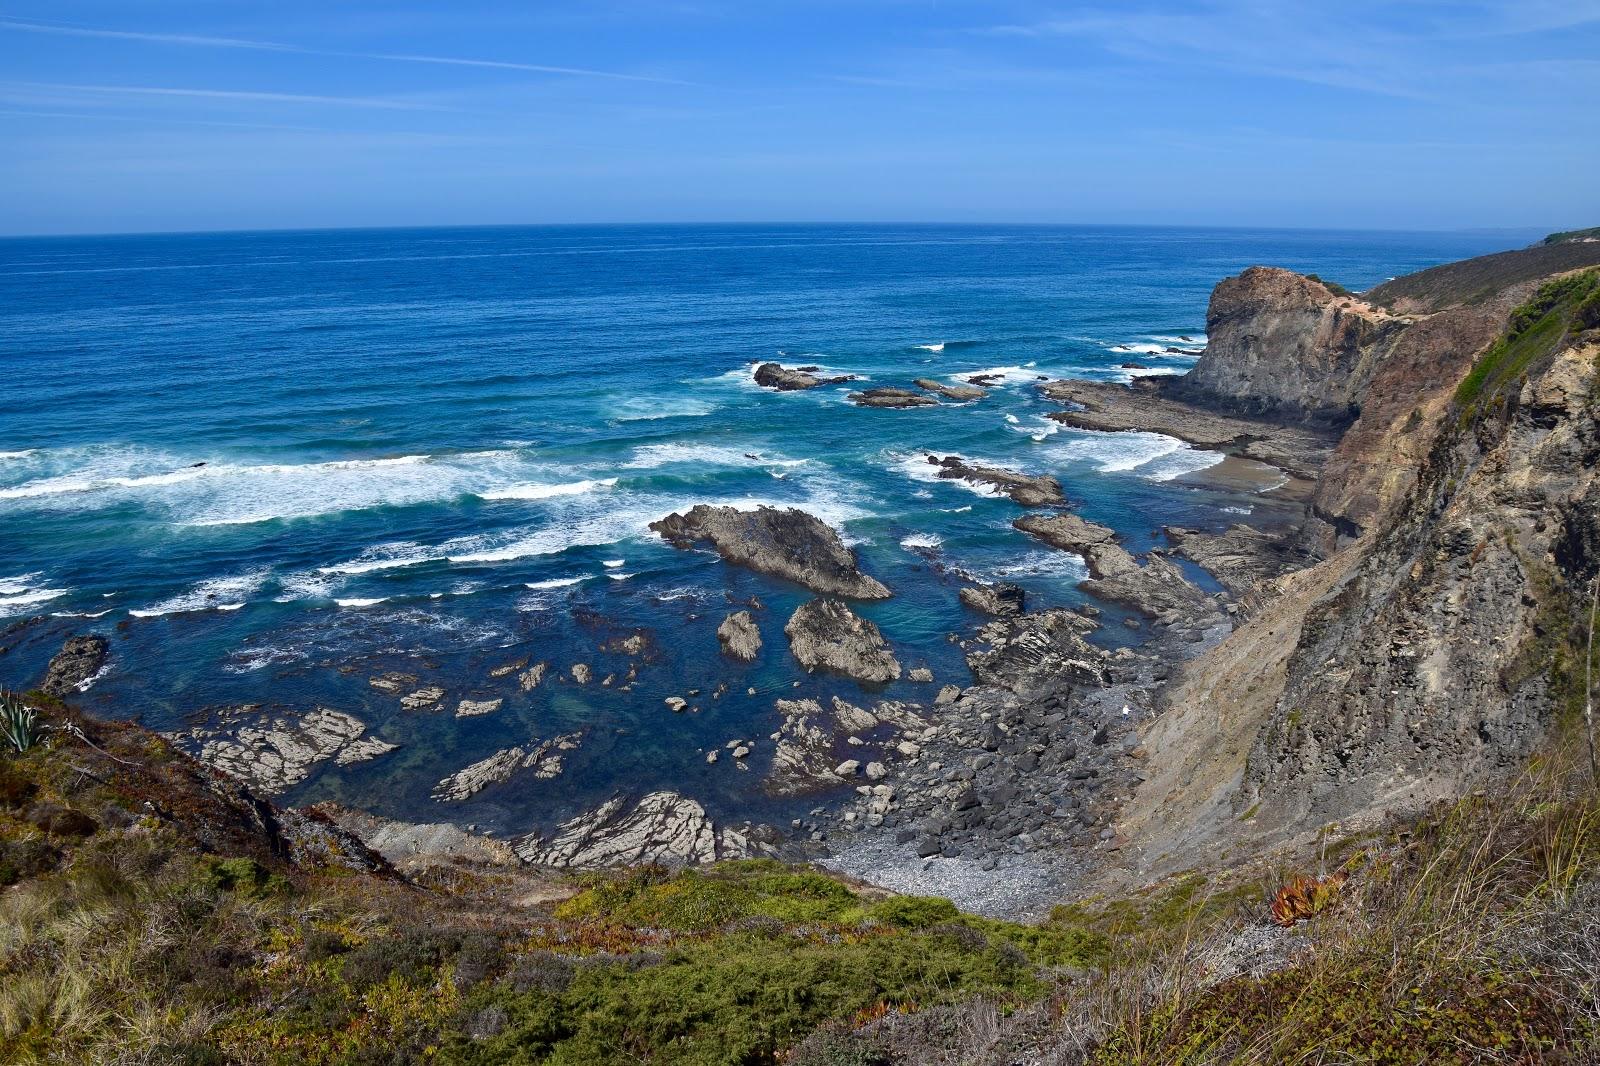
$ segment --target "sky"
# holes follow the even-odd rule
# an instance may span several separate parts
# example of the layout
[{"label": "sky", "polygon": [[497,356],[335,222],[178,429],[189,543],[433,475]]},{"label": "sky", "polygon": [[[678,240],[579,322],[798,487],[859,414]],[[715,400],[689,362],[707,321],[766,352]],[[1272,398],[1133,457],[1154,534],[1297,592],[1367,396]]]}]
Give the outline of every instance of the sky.
[{"label": "sky", "polygon": [[1559,229],[1600,224],[1600,0],[1072,2],[945,0],[545,0],[541,2],[272,0],[0,0],[0,234],[41,234],[360,226],[604,222],[789,221],[1037,222],[1399,229]]}]

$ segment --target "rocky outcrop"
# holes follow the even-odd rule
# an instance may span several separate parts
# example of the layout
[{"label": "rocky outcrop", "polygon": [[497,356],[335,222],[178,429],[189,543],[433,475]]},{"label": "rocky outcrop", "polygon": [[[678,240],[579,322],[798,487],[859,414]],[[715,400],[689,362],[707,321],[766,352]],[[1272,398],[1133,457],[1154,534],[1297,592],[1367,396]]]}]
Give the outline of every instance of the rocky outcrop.
[{"label": "rocky outcrop", "polygon": [[1013,616],[1022,614],[1025,609],[1025,591],[1019,586],[1011,584],[966,586],[959,590],[958,597],[961,603],[971,609],[993,616]]},{"label": "rocky outcrop", "polygon": [[680,866],[770,854],[772,847],[745,827],[718,827],[699,803],[669,790],[650,793],[632,805],[621,795],[561,825],[551,836],[531,835],[513,845],[518,856],[530,863],[574,869],[592,869],[646,863]]},{"label": "rocky outcrop", "polygon": [[786,368],[776,362],[768,362],[758,365],[754,372],[754,380],[759,385],[781,391],[802,391],[825,385],[845,383],[854,380],[854,375],[846,375],[830,377],[819,377],[805,370]]},{"label": "rocky outcrop", "polygon": [[1092,576],[1079,587],[1102,599],[1127,605],[1141,613],[1167,623],[1190,619],[1209,612],[1214,606],[1209,597],[1187,579],[1176,565],[1154,552],[1147,555],[1143,565],[1120,545],[1112,530],[1067,513],[1047,516],[1030,515],[1017,519],[1013,525],[1057,548],[1083,556]]},{"label": "rocky outcrop", "polygon": [[942,458],[929,454],[927,460],[940,478],[964,480],[972,484],[993,489],[1008,496],[1015,502],[1025,507],[1062,506],[1067,502],[1060,483],[1055,477],[1047,475],[1031,476],[1003,468],[970,463],[958,456],[946,456]]},{"label": "rocky outcrop", "polygon": [[317,765],[330,759],[340,766],[371,760],[394,750],[399,746],[366,735],[366,726],[352,715],[321,706],[303,715],[262,715],[260,705],[245,705],[220,711],[211,725],[171,737],[196,754],[198,758],[269,796],[281,793],[306,779]]},{"label": "rocky outcrop", "polygon": [[1258,603],[1274,580],[1306,565],[1311,561],[1295,535],[1290,531],[1271,532],[1236,523],[1221,534],[1167,526],[1164,531],[1176,553],[1198,564],[1220,582],[1233,600],[1249,609]]},{"label": "rocky outcrop", "polygon": [[95,635],[80,635],[69,638],[58,653],[51,659],[44,678],[40,685],[41,690],[56,697],[68,697],[78,691],[99,673],[109,657],[109,645],[105,638]]},{"label": "rocky outcrop", "polygon": [[490,785],[503,783],[527,770],[536,779],[547,780],[555,778],[563,772],[566,753],[575,750],[581,742],[582,733],[570,733],[547,740],[501,750],[438,781],[431,794],[437,802],[457,802],[464,801]]},{"label": "rocky outcrop", "polygon": [[775,708],[785,718],[773,737],[776,745],[770,769],[763,784],[764,790],[770,794],[782,796],[799,794],[839,784],[844,779],[835,771],[838,761],[832,754],[834,737],[829,725],[829,717],[815,700],[776,700]]},{"label": "rocky outcrop", "polygon": [[1355,418],[1363,391],[1387,340],[1405,326],[1398,317],[1347,294],[1336,292],[1317,279],[1276,268],[1254,267],[1215,286],[1207,315],[1207,348],[1191,371],[1166,387],[1169,395],[1208,402],[1233,410],[1343,425]]},{"label": "rocky outcrop", "polygon": [[503,703],[503,699],[497,698],[485,700],[459,700],[455,714],[458,718],[482,716],[493,713],[499,710]]},{"label": "rocky outcrop", "polygon": [[793,656],[808,670],[820,669],[842,674],[863,682],[883,683],[899,679],[902,668],[876,625],[858,616],[843,602],[830,599],[815,599],[798,607],[784,628]]},{"label": "rocky outcrop", "polygon": [[1049,400],[1072,405],[1073,409],[1049,414],[1050,419],[1078,429],[1106,432],[1138,431],[1160,433],[1199,447],[1265,463],[1298,478],[1314,481],[1338,439],[1337,433],[1321,427],[1291,425],[1222,413],[1170,397],[1153,378],[1140,378],[1131,386],[1110,383],[1064,380],[1046,382],[1038,387]]},{"label": "rocky outcrop", "polygon": [[716,633],[724,654],[743,662],[751,662],[756,658],[762,645],[759,629],[749,611],[745,610],[729,614],[718,627]]},{"label": "rocky outcrop", "polygon": [[1084,639],[1098,624],[1075,613],[1060,608],[993,621],[980,629],[966,658],[976,682],[1020,694],[1063,685],[1102,685],[1107,682],[1109,661],[1105,652]]},{"label": "rocky outcrop", "polygon": [[727,562],[795,582],[819,594],[864,599],[886,599],[891,593],[882,583],[860,571],[855,555],[843,542],[836,531],[818,519],[800,510],[763,507],[751,510],[701,504],[684,513],[673,513],[649,526],[676,547],[688,549],[699,543],[710,543]]},{"label": "rocky outcrop", "polygon": [[975,385],[949,385],[935,379],[920,378],[913,381],[917,387],[958,402],[970,402],[982,399],[989,394],[985,388]]},{"label": "rocky outcrop", "polygon": [[852,403],[865,407],[900,409],[918,407],[936,406],[940,404],[936,398],[911,390],[898,387],[878,387],[851,393],[847,396]]}]

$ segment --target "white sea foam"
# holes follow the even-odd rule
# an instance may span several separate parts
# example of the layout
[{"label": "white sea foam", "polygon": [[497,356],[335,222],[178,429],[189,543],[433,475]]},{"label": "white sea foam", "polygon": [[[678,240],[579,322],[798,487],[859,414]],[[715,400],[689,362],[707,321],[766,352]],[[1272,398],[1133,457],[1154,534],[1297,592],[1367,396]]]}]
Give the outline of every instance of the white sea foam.
[{"label": "white sea foam", "polygon": [[1220,508],[1222,512],[1247,516],[1253,513],[1253,507],[1225,506]]},{"label": "white sea foam", "polygon": [[376,597],[372,598],[339,598],[334,600],[335,604],[343,608],[364,608],[385,602],[389,597]]},{"label": "white sea foam", "polygon": [[601,479],[592,479],[560,484],[525,484],[481,492],[479,496],[486,500],[534,500],[587,493],[617,485],[618,477]]},{"label": "white sea foam", "polygon": [[613,572],[606,575],[610,580],[619,581],[627,580],[636,575],[623,572]]},{"label": "white sea foam", "polygon": [[1003,366],[963,371],[948,375],[948,380],[960,384],[968,384],[971,378],[982,378],[993,384],[997,378],[999,384],[1009,385],[1036,382],[1040,376],[1036,361],[1031,361],[1020,366]]},{"label": "white sea foam", "polygon": [[71,590],[42,588],[21,591],[8,595],[0,596],[0,618],[24,612],[34,605],[56,599],[67,594]]},{"label": "white sea foam", "polygon": [[615,421],[645,421],[683,417],[704,417],[717,410],[717,405],[709,402],[685,397],[675,398],[639,397],[621,401],[611,408],[610,417]]},{"label": "white sea foam", "polygon": [[1162,434],[1138,431],[1103,432],[1088,430],[1074,430],[1070,438],[1056,449],[1055,454],[1065,461],[1081,461],[1091,463],[1099,473],[1135,473],[1150,480],[1165,481],[1212,466],[1223,459],[1222,453],[1192,448],[1183,441]]},{"label": "white sea foam", "polygon": [[618,568],[624,565],[626,561],[625,559],[615,559],[613,560],[605,560],[601,563],[605,568],[612,569]]},{"label": "white sea foam", "polygon": [[1011,561],[982,570],[978,576],[990,580],[1010,580],[1022,577],[1048,577],[1070,582],[1075,584],[1087,578],[1089,570],[1083,560],[1074,553],[1058,551],[1033,551]]},{"label": "white sea foam", "polygon": [[7,461],[18,460],[30,457],[35,454],[36,449],[26,449],[15,451],[0,451],[0,461]]},{"label": "white sea foam", "polygon": [[972,505],[965,505],[961,507],[946,509],[947,513],[967,513],[972,511],[973,509]]},{"label": "white sea foam", "polygon": [[[890,451],[885,453],[890,462],[890,469],[897,470],[915,481],[961,488],[980,496],[991,497],[1003,495],[998,488],[960,478],[944,478],[939,476],[940,467],[928,462],[928,453],[922,452],[907,454]],[[1005,465],[985,460],[970,460],[981,465],[999,467]],[[952,453],[935,453],[942,457],[966,458]]]},{"label": "white sea foam", "polygon": [[265,569],[203,581],[187,591],[144,609],[129,610],[131,615],[142,618],[162,616],[177,613],[212,610],[233,611],[242,608],[250,595],[258,590],[266,581],[268,573]]},{"label": "white sea foam", "polygon": [[1152,481],[1164,482],[1211,467],[1223,461],[1224,455],[1219,452],[1189,448],[1185,448],[1159,458],[1139,468],[1140,476]]},{"label": "white sea foam", "polygon": [[915,347],[919,349],[928,351],[934,353],[940,353],[944,351],[945,347],[945,342],[937,342],[939,343],[916,345]]},{"label": "white sea foam", "polygon": [[899,543],[903,547],[909,549],[933,549],[938,547],[944,542],[938,534],[924,532],[911,534],[901,539]]},{"label": "white sea foam", "polygon": [[13,595],[25,592],[32,587],[32,582],[41,576],[39,572],[34,572],[0,579],[0,595]]},{"label": "white sea foam", "polygon": [[793,459],[777,455],[768,455],[757,448],[740,449],[733,447],[685,442],[668,442],[643,445],[635,448],[629,461],[623,465],[625,469],[655,469],[665,466],[690,463],[708,466],[735,467],[796,467],[808,463],[809,459]]},{"label": "white sea foam", "polygon": [[558,578],[526,583],[527,588],[533,590],[545,590],[571,586],[579,584],[588,579],[586,575]]}]

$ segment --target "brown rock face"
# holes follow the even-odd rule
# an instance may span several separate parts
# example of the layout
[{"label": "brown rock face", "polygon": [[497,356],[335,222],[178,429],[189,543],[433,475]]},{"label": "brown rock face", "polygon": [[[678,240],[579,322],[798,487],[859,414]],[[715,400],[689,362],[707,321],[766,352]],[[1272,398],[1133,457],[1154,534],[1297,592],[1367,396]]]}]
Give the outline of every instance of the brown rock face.
[{"label": "brown rock face", "polygon": [[1208,347],[1190,373],[1171,387],[1173,393],[1194,399],[1205,398],[1234,409],[1318,422],[1345,423],[1353,419],[1376,356],[1375,348],[1401,321],[1350,297],[1336,294],[1321,282],[1280,268],[1253,267],[1216,285],[1207,314]]},{"label": "brown rock face", "polygon": [[728,615],[717,629],[717,636],[724,653],[740,661],[749,662],[755,659],[762,645],[759,629],[749,611],[738,611]]},{"label": "brown rock face", "polygon": [[93,677],[105,663],[109,654],[108,642],[103,637],[92,635],[82,635],[69,638],[61,650],[50,662],[41,689],[54,696],[65,697],[76,691],[79,685]]},{"label": "brown rock face", "polygon": [[676,547],[687,548],[702,542],[710,543],[727,562],[796,582],[820,594],[863,599],[885,599],[891,594],[882,583],[860,571],[855,556],[830,526],[800,510],[763,507],[751,511],[701,504],[684,513],[669,515],[649,526]]}]

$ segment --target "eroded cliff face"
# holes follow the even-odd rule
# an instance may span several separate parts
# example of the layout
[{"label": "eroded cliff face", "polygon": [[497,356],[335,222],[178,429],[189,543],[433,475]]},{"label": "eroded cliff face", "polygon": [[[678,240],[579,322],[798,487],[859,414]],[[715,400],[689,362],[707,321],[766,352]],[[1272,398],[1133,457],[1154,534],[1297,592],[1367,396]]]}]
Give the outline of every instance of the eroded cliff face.
[{"label": "eroded cliff face", "polygon": [[1287,827],[1366,817],[1457,795],[1481,781],[1515,770],[1541,742],[1570,691],[1571,643],[1588,583],[1600,567],[1600,480],[1600,431],[1596,422],[1598,344],[1569,346],[1473,421],[1445,426],[1394,523],[1378,532],[1346,575],[1310,607],[1270,720],[1253,742],[1236,807],[1261,806],[1263,822]]},{"label": "eroded cliff face", "polygon": [[1207,313],[1207,349],[1190,373],[1171,387],[1173,394],[1247,413],[1274,415],[1290,420],[1345,424],[1358,414],[1360,396],[1387,341],[1406,321],[1349,295],[1337,293],[1318,280],[1278,268],[1254,267],[1215,286]]}]

